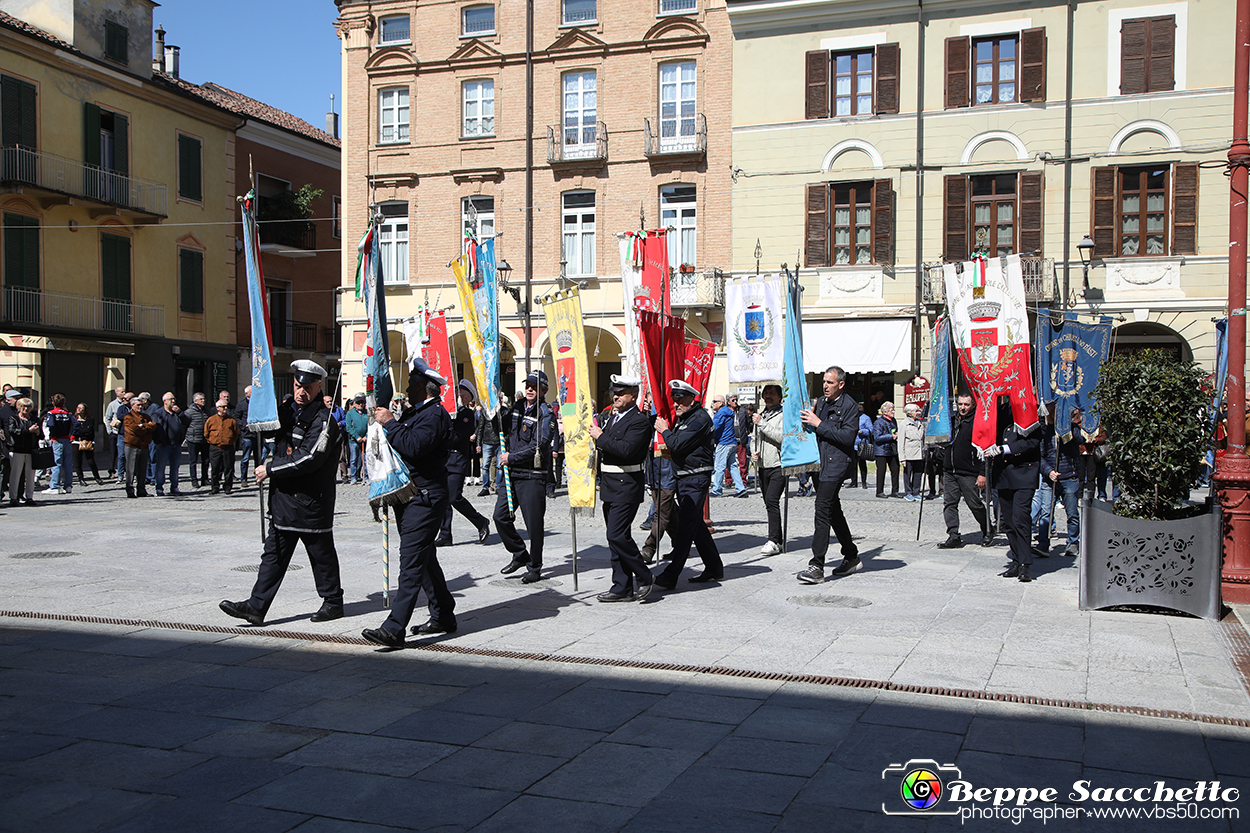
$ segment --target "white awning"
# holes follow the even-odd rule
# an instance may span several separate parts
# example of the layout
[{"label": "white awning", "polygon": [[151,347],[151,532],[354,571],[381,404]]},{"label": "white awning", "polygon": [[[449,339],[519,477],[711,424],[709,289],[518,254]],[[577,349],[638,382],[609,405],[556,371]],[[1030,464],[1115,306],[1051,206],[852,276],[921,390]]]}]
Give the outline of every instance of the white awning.
[{"label": "white awning", "polygon": [[805,372],[822,374],[830,365],[840,366],[848,373],[880,373],[911,370],[912,319],[846,319],[827,321],[803,321],[804,360]]}]

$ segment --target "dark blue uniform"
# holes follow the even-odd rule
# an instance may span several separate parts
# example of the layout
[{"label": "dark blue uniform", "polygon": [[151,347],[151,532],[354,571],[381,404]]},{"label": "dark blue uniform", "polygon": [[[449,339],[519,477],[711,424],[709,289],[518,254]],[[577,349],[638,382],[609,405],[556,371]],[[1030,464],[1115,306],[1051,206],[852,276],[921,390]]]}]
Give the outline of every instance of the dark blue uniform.
[{"label": "dark blue uniform", "polygon": [[999,407],[997,416],[998,420],[997,444],[1003,448],[1003,452],[993,459],[992,486],[997,489],[1006,528],[1011,560],[1017,565],[1030,566],[1033,560],[1031,548],[1031,506],[1040,478],[1041,443],[1042,431],[1036,426],[1025,435],[1014,424],[1010,407]]},{"label": "dark blue uniform", "polygon": [[653,417],[644,414],[635,406],[622,413],[616,413],[609,417],[595,443],[600,455],[599,489],[611,558],[613,581],[610,592],[614,594],[632,593],[635,579],[641,587],[650,584],[652,577],[631,534],[631,526],[644,496],[646,463],[648,458],[653,427]]},{"label": "dark blue uniform", "polygon": [[673,551],[668,565],[655,579],[661,587],[673,588],[688,558],[691,544],[695,546],[704,565],[703,577],[723,578],[723,561],[703,519],[703,508],[710,485],[715,443],[711,418],[702,407],[695,407],[682,415],[662,436],[671,454],[676,476],[677,527],[673,537]]},{"label": "dark blue uniform", "polygon": [[452,509],[458,511],[480,531],[484,527],[489,527],[489,522],[463,495],[463,484],[471,473],[476,450],[475,432],[476,428],[476,412],[471,406],[460,406],[451,425],[451,440],[449,445],[447,461],[448,487],[450,501],[438,537],[439,544],[451,545]]},{"label": "dark blue uniform", "polygon": [[509,517],[506,490],[499,493],[493,519],[506,549],[512,554],[513,562],[526,565],[532,579],[541,571],[546,501],[546,483],[550,462],[553,431],[553,420],[550,407],[539,399],[532,407],[523,399],[506,411],[501,411],[503,430],[507,439],[508,468],[516,503],[524,520],[529,536],[529,550],[518,533],[513,518]]}]

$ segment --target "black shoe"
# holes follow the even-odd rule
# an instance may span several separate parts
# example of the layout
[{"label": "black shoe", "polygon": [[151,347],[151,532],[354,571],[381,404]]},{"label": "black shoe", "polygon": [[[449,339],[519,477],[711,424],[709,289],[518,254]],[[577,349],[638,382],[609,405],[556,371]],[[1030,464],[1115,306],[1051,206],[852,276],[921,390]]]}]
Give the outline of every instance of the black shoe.
[{"label": "black shoe", "polygon": [[458,626],[454,621],[449,625],[439,624],[432,619],[420,625],[414,626],[410,629],[412,635],[416,636],[431,635],[445,633],[449,634],[457,632]]},{"label": "black shoe", "polygon": [[1018,581],[1027,583],[1033,581],[1033,579],[1030,573],[1030,565],[1026,564],[1020,566],[1018,574]]},{"label": "black shoe", "polygon": [[264,616],[258,612],[247,602],[233,602],[226,600],[219,602],[219,608],[228,615],[237,618],[245,620],[251,624],[256,626],[260,626],[264,624]]},{"label": "black shoe", "polygon": [[653,588],[653,583],[643,584],[638,586],[634,594],[634,600],[641,603],[647,598]]},{"label": "black shoe", "polygon": [[328,602],[324,602],[321,608],[310,617],[310,621],[315,622],[323,622],[335,620],[343,617],[344,613],[342,604],[335,604]]},{"label": "black shoe", "polygon": [[847,576],[861,569],[862,565],[862,560],[857,556],[844,556],[842,562],[830,572],[831,577],[836,578]]},{"label": "black shoe", "polygon": [[676,582],[675,578],[670,580],[665,578],[663,572],[661,574],[653,578],[653,586],[659,587],[665,590],[674,590],[676,586]]},{"label": "black shoe", "polygon": [[439,536],[434,542],[435,547],[441,547],[452,546],[452,538],[449,536]]},{"label": "black shoe", "polygon": [[937,548],[942,549],[951,549],[962,548],[964,545],[960,536],[950,536],[947,540],[937,545]]},{"label": "black shoe", "polygon": [[521,579],[522,584],[528,584],[538,582],[541,578],[541,574],[539,570],[528,570]]},{"label": "black shoe", "polygon": [[889,498],[900,499],[904,496],[900,493],[896,492],[893,492],[888,495]]},{"label": "black shoe", "polygon": [[634,594],[629,592],[621,593],[614,593],[609,591],[598,594],[596,598],[600,602],[608,603],[613,602],[618,602],[633,601],[635,598]]},{"label": "black shoe", "polygon": [[383,628],[365,629],[361,632],[362,637],[369,642],[384,647],[397,649],[406,647],[406,640],[402,634],[394,634]]},{"label": "black shoe", "polygon": [[640,550],[640,555],[645,564],[650,565],[657,563],[656,553],[650,552],[644,549],[645,550]]},{"label": "black shoe", "polygon": [[1019,576],[1021,572],[1021,566],[1019,562],[1013,561],[1004,571],[999,574],[1000,577],[1011,578],[1015,578]]},{"label": "black shoe", "polygon": [[692,583],[706,583],[714,581],[719,581],[723,580],[724,576],[723,572],[719,573],[713,573],[707,570],[695,576],[690,577],[688,581]]},{"label": "black shoe", "polygon": [[514,556],[512,560],[505,567],[500,570],[500,573],[506,575],[513,573],[519,569],[528,565],[529,561],[528,556],[522,558],[518,556]]},{"label": "black shoe", "polygon": [[1039,558],[1048,558],[1050,553],[1048,548],[1037,545],[1030,548],[1033,555]]},{"label": "black shoe", "polygon": [[15,507],[20,505],[20,501],[16,500],[12,500],[8,502],[10,507]]},{"label": "black shoe", "polygon": [[878,493],[874,496],[879,499],[888,499],[886,498],[890,497],[883,493]]},{"label": "black shoe", "polygon": [[646,520],[639,525],[639,530],[649,531],[652,527],[652,521]]},{"label": "black shoe", "polygon": [[491,529],[489,522],[484,522],[478,529],[478,544],[485,544],[489,538]]},{"label": "black shoe", "polygon": [[478,497],[484,497],[489,495],[490,491],[489,487],[483,487],[478,493]]},{"label": "black shoe", "polygon": [[983,535],[981,543],[981,547],[989,547],[994,545],[994,536],[987,533]]}]

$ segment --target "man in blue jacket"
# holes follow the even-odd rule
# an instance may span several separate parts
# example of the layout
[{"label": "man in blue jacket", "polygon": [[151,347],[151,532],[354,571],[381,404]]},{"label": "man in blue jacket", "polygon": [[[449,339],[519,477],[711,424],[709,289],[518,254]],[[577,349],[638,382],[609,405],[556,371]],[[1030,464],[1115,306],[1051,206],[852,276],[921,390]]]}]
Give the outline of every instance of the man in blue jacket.
[{"label": "man in blue jacket", "polygon": [[840,502],[840,491],[846,475],[856,458],[856,441],[859,430],[859,406],[851,397],[843,392],[846,371],[837,366],[830,366],[823,376],[823,396],[812,408],[801,411],[801,422],[814,428],[819,448],[820,474],[815,500],[815,527],[812,542],[812,555],[808,567],[796,576],[801,583],[816,584],[824,582],[824,567],[831,528],[841,545],[842,563],[832,571],[832,577],[844,577],[860,569],[862,565]]},{"label": "man in blue jacket", "polygon": [[171,392],[166,392],[163,397],[161,406],[148,409],[156,424],[156,430],[153,436],[153,447],[152,464],[156,494],[162,497],[165,493],[164,487],[167,475],[170,483],[170,495],[177,496],[184,494],[179,490],[179,474],[182,446],[185,440],[190,418],[176,403],[175,395]]},{"label": "man in blue jacket", "polygon": [[718,397],[713,401],[714,411],[712,430],[716,445],[710,495],[722,496],[725,473],[728,467],[735,489],[735,497],[745,497],[747,492],[737,464],[736,454],[738,443],[735,420],[736,398],[731,400],[735,405],[727,404],[725,397]]}]

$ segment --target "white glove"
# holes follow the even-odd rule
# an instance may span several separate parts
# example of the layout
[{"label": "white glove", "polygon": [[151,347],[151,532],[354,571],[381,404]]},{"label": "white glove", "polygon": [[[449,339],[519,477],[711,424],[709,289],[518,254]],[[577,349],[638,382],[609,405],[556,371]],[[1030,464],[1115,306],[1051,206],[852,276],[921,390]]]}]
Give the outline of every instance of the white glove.
[{"label": "white glove", "polygon": [[985,458],[992,458],[998,456],[1001,452],[1000,446],[992,445],[985,450],[981,455]]}]

